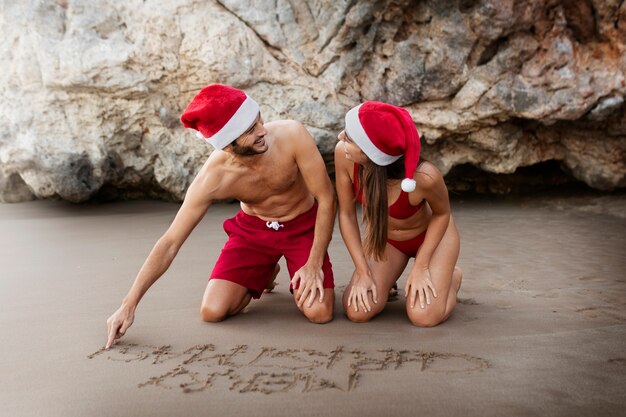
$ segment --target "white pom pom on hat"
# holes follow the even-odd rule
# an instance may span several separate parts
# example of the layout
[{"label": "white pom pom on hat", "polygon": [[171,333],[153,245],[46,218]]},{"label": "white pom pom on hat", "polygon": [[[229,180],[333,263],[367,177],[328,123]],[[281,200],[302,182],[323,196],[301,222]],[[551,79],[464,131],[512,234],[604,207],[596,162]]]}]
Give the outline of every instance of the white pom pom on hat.
[{"label": "white pom pom on hat", "polygon": [[416,181],[413,179],[406,178],[402,180],[401,185],[401,189],[406,192],[411,192],[415,190],[416,186]]},{"label": "white pom pom on hat", "polygon": [[229,86],[218,84],[212,84],[203,88],[193,99],[181,116],[181,120],[186,128],[195,129],[197,135],[205,140],[217,149],[222,149],[231,143],[250,128],[255,121],[259,113],[259,106],[252,98],[242,91]]},{"label": "white pom pom on hat", "polygon": [[404,155],[405,159],[405,178],[401,183],[402,191],[411,192],[415,190],[416,186],[413,176],[419,162],[420,152],[420,136],[409,113],[403,108],[380,102],[368,101],[353,108],[345,116],[345,128],[348,135],[374,163],[383,166],[390,165]]}]

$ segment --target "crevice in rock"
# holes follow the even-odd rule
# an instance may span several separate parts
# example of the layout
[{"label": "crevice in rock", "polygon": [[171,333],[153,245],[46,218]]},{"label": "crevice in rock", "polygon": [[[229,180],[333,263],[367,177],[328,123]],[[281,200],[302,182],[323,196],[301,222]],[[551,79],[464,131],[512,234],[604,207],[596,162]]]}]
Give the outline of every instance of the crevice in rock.
[{"label": "crevice in rock", "polygon": [[302,2],[298,0],[287,0],[290,5],[296,21],[297,22],[301,32],[304,36],[306,40],[306,43],[314,41],[318,38],[319,34],[316,23],[309,6],[307,2]]},{"label": "crevice in rock", "polygon": [[320,47],[320,52],[326,49],[331,42],[338,36],[341,31],[345,26],[346,17],[354,6],[356,4],[356,0],[351,0],[347,5],[347,7],[342,19],[341,22],[334,27],[331,33],[326,40]]},{"label": "crevice in rock", "polygon": [[500,174],[487,172],[471,164],[464,164],[456,166],[445,176],[445,181],[451,193],[456,194],[472,193],[487,194],[522,194],[532,192],[536,192],[553,189],[564,186],[574,186],[592,190],[587,185],[573,177],[567,168],[560,161],[550,160],[529,166],[517,168],[516,172],[509,174]]},{"label": "crevice in rock", "polygon": [[321,76],[327,70],[330,65],[337,61],[340,57],[336,55],[334,55],[331,59],[323,64],[314,74],[309,71],[305,69],[307,73],[308,74],[312,76],[317,77]]},{"label": "crevice in rock", "polygon": [[9,174],[6,178],[0,170],[0,203],[16,203],[35,199],[36,197],[31,189],[23,179],[19,173],[16,172]]},{"label": "crevice in rock", "polygon": [[120,188],[108,183],[103,185],[97,192],[92,195],[89,201],[100,202],[115,201],[122,200],[153,199],[171,202],[179,202],[179,200],[172,194],[164,190],[154,181],[146,181],[142,183],[127,187]]},{"label": "crevice in rock", "polygon": [[411,37],[415,32],[410,29],[418,25],[429,25],[432,21],[432,15],[428,15],[427,17],[421,17],[418,15],[419,9],[416,7],[411,7],[405,10],[400,17],[402,20],[395,33],[393,40],[396,43],[405,41]]},{"label": "crevice in rock", "polygon": [[609,94],[601,97],[595,102],[581,119],[585,119],[598,122],[617,117],[621,114],[623,114],[624,108],[624,97],[617,91],[613,91]]},{"label": "crevice in rock", "polygon": [[255,35],[263,44],[271,55],[277,60],[282,63],[285,63],[299,68],[299,65],[288,58],[286,54],[279,48],[273,45],[258,33],[255,29],[239,16],[223,4],[220,0],[216,0],[216,4],[217,4],[243,24],[252,31]]},{"label": "crevice in rock", "polygon": [[471,12],[476,4],[476,0],[461,0],[459,3],[459,11],[462,13],[467,13]]},{"label": "crevice in rock", "polygon": [[567,26],[570,30],[575,40],[582,44],[595,40],[599,35],[597,28],[596,20],[597,14],[592,2],[589,0],[563,0],[562,5],[564,14],[567,22]]},{"label": "crevice in rock", "polygon": [[352,41],[343,48],[345,51],[349,51],[354,49],[357,45],[357,43],[356,41]]},{"label": "crevice in rock", "polygon": [[616,10],[618,14],[616,20],[615,18],[614,28],[617,30],[619,30],[622,16],[623,17],[626,17],[626,11],[622,13],[619,13],[626,0],[620,0],[619,4],[616,9]]},{"label": "crevice in rock", "polygon": [[482,51],[476,62],[476,66],[481,66],[486,64],[490,62],[497,54],[501,46],[508,41],[508,36],[504,36],[496,39],[487,45]]}]

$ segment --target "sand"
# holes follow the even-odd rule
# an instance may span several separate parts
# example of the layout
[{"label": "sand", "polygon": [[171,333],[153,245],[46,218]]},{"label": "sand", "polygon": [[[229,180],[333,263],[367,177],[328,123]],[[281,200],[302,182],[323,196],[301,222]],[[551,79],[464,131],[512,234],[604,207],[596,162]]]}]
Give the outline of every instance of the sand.
[{"label": "sand", "polygon": [[244,314],[214,325],[201,322],[198,309],[208,275],[226,237],[221,228],[222,220],[236,212],[237,205],[214,205],[187,242],[167,274],[148,292],[127,335],[110,352],[100,349],[106,341],[106,319],[118,306],[150,248],[171,221],[179,205],[160,202],[132,202],[78,205],[45,201],[0,206],[0,250],[2,261],[0,292],[2,343],[0,350],[0,416],[330,416],[453,416],[549,415],[553,416],[624,415],[626,400],[626,196],[585,197],[579,196],[504,200],[489,198],[453,201],[453,211],[463,239],[459,264],[466,272],[456,311],[446,323],[431,329],[411,327],[404,313],[403,277],[400,282],[400,293],[381,316],[366,324],[352,324],[343,316],[339,298],[353,268],[336,227],[330,250],[337,283],[336,320],[326,325],[311,324],[298,312],[288,291],[288,278],[283,267],[274,292],[251,304]]}]

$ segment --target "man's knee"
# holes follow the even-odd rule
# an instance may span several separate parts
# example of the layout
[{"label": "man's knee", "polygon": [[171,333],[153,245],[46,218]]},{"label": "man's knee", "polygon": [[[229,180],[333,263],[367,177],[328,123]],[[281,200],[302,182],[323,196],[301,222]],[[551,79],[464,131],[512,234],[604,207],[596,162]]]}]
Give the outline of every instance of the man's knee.
[{"label": "man's knee", "polygon": [[303,312],[307,319],[312,322],[318,324],[323,324],[332,321],[333,317],[333,305],[329,303],[316,303],[310,308],[304,308]]},{"label": "man's knee", "polygon": [[223,308],[219,306],[208,304],[203,304],[200,310],[200,314],[203,321],[208,322],[218,322],[223,321],[227,317],[228,313],[227,309]]}]

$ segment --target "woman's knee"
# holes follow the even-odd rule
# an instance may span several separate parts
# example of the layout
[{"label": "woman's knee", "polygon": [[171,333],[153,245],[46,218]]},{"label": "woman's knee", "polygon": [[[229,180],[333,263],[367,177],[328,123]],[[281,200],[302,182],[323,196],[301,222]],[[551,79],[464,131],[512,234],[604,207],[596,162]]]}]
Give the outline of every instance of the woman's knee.
[{"label": "woman's knee", "polygon": [[432,304],[423,309],[418,306],[413,307],[407,306],[407,316],[412,324],[418,327],[435,327],[446,319],[445,313],[446,311],[445,306],[437,306]]},{"label": "woman's knee", "polygon": [[361,309],[355,311],[353,307],[345,307],[345,314],[350,321],[357,323],[364,323],[369,321],[378,313],[374,311],[368,311]]},{"label": "woman's knee", "polygon": [[358,311],[355,310],[354,305],[348,306],[347,307],[347,303],[344,303],[344,310],[345,314],[350,321],[358,323],[363,323],[369,321],[382,312],[386,305],[386,301],[382,301],[379,299],[377,303],[374,303],[370,296],[370,306],[371,308],[368,312],[363,306],[359,306]]},{"label": "woman's knee", "polygon": [[368,296],[369,297],[370,311],[367,311],[364,307],[359,304],[357,311],[352,303],[349,307],[347,294],[344,294],[343,303],[344,313],[349,320],[356,323],[361,323],[368,322],[380,313],[384,308],[386,304],[386,300],[387,296],[385,296],[385,301],[381,301],[379,296],[378,302],[375,303],[373,299],[371,292]]}]

